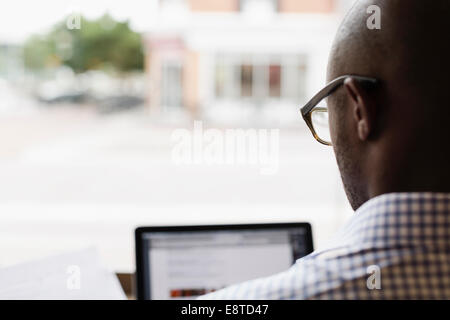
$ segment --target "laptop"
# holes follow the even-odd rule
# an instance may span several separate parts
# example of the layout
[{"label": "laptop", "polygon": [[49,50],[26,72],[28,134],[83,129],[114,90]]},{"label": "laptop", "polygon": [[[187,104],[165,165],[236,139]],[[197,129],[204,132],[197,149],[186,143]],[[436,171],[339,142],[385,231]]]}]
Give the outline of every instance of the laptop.
[{"label": "laptop", "polygon": [[194,299],[198,296],[218,290],[233,284],[249,280],[272,275],[287,270],[298,259],[312,252],[313,248],[311,226],[307,223],[278,223],[272,224],[178,226],[139,227],[135,230],[136,252],[136,275],[137,299],[144,300],[155,299],[159,300],[174,299]]}]

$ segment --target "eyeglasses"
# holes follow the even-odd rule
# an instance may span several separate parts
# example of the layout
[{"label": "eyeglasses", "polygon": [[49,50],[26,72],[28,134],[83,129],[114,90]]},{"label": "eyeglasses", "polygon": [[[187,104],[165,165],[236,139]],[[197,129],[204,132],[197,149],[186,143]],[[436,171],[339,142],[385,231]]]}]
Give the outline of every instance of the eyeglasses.
[{"label": "eyeglasses", "polygon": [[328,107],[326,102],[326,98],[339,88],[345,81],[346,79],[351,78],[364,83],[373,84],[379,83],[377,79],[368,77],[349,75],[343,75],[333,80],[315,95],[301,110],[302,116],[313,135],[316,140],[320,143],[328,146],[332,145],[331,141],[328,116]]}]

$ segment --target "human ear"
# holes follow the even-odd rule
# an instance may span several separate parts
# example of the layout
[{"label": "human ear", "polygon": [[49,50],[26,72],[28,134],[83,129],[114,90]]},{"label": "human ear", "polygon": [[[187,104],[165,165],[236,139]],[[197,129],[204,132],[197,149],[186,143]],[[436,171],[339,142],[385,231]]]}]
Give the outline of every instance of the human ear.
[{"label": "human ear", "polygon": [[358,137],[361,141],[367,141],[374,129],[375,121],[375,112],[371,98],[368,94],[366,90],[358,81],[350,77],[344,81],[344,87],[349,98],[350,105],[352,109],[351,111],[353,116],[352,118],[355,124],[356,129]]}]

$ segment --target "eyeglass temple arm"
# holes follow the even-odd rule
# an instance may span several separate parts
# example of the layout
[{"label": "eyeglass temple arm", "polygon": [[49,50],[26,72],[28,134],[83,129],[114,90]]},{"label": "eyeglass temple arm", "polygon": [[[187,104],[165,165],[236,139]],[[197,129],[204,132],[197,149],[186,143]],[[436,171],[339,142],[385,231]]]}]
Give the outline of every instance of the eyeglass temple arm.
[{"label": "eyeglass temple arm", "polygon": [[374,78],[365,77],[361,76],[349,75],[345,75],[337,78],[332,81],[327,85],[312,98],[301,110],[302,115],[304,116],[310,112],[320,101],[329,95],[341,85],[342,85],[347,78],[352,78],[356,80],[370,83],[375,84],[379,81]]}]

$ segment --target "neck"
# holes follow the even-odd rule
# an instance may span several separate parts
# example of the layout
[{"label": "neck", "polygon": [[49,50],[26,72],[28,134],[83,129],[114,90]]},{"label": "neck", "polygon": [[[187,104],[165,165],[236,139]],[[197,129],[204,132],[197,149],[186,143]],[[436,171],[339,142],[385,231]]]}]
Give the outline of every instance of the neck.
[{"label": "neck", "polygon": [[421,150],[408,151],[401,147],[397,147],[389,151],[375,153],[381,156],[372,156],[373,164],[368,176],[369,186],[368,194],[370,198],[386,193],[399,192],[435,192],[450,193],[450,173],[449,166],[450,160],[446,154],[445,148],[440,147],[431,151],[430,148],[416,148]]}]

